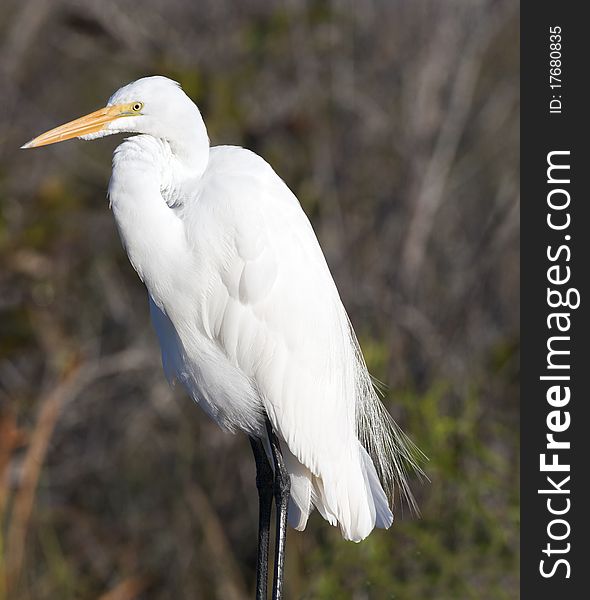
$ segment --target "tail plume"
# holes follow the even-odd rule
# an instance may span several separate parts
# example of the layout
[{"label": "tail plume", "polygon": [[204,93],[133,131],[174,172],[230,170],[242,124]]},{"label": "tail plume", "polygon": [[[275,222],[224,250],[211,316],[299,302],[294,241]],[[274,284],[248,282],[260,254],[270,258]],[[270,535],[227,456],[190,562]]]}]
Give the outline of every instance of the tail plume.
[{"label": "tail plume", "polygon": [[357,399],[356,414],[357,436],[373,461],[383,488],[393,506],[396,487],[401,500],[406,503],[415,514],[419,514],[419,509],[408,483],[408,475],[412,470],[422,479],[428,479],[420,465],[428,459],[396,423],[383,404],[378,396],[376,386],[369,373],[357,339],[353,329],[349,322],[350,336],[355,349],[357,368]]}]

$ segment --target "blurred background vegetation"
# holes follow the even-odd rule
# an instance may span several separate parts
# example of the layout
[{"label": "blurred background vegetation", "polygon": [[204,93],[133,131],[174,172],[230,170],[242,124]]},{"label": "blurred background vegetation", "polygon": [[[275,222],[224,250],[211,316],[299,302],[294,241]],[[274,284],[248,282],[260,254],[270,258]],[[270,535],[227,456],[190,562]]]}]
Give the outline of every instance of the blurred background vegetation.
[{"label": "blurred background vegetation", "polygon": [[157,343],[149,323],[145,292],[122,251],[105,196],[115,138],[93,143],[70,142],[39,151],[18,152],[19,145],[50,127],[102,106],[114,89],[141,76],[158,73],[177,79],[202,110],[213,143],[241,144],[263,155],[298,195],[316,230],[374,375],[388,384],[385,401],[395,418],[430,458],[426,468],[432,483],[412,482],[423,515],[419,520],[400,508],[395,526],[355,546],[315,514],[304,533],[289,531],[286,598],[326,599],[497,599],[518,597],[518,526],[519,216],[518,193],[519,11],[512,0],[235,0],[117,0],[3,0],[0,6],[0,590],[0,599],[243,599],[253,597],[257,516],[254,470],[247,438],[221,433],[180,390],[169,390],[161,371]]}]

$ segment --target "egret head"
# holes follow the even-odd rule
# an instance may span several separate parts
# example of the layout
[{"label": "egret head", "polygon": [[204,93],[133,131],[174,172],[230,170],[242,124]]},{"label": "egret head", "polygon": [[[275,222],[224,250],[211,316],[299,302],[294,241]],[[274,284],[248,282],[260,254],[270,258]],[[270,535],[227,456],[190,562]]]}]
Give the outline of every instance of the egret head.
[{"label": "egret head", "polygon": [[188,131],[193,135],[203,135],[206,139],[206,131],[199,110],[176,82],[161,76],[153,76],[140,79],[121,88],[110,97],[105,107],[46,132],[25,144],[22,148],[30,148],[42,146],[75,138],[90,140],[117,133],[137,133],[146,134],[173,142],[186,140]]}]

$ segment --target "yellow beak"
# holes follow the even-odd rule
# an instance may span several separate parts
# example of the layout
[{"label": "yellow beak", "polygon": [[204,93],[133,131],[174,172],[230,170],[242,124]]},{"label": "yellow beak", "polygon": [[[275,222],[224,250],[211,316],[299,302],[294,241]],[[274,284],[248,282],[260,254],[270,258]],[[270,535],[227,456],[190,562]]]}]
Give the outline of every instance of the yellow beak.
[{"label": "yellow beak", "polygon": [[127,105],[114,105],[105,107],[55,128],[48,131],[33,139],[22,146],[23,149],[43,146],[98,132],[104,129],[105,126],[117,118],[124,116],[130,116]]}]

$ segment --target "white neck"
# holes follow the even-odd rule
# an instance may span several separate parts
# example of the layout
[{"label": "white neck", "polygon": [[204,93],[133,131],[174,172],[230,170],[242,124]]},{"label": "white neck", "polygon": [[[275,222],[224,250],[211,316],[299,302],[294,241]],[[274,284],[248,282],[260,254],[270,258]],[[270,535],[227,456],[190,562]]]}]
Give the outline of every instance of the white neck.
[{"label": "white neck", "polygon": [[208,143],[206,151],[177,140],[174,147],[168,142],[146,135],[140,135],[127,139],[114,151],[112,176],[109,185],[109,194],[111,205],[121,238],[131,263],[158,305],[165,299],[170,290],[182,288],[182,279],[186,280],[186,275],[178,271],[177,264],[190,265],[183,222],[167,204],[162,195],[162,190],[171,174],[178,179],[196,172],[200,176],[204,172],[208,158]]},{"label": "white neck", "polygon": [[204,122],[199,111],[195,110],[191,116],[191,120],[181,129],[176,129],[173,136],[168,136],[164,138],[168,143],[175,159],[186,169],[190,177],[200,177],[206,169],[209,158],[210,143]]}]

